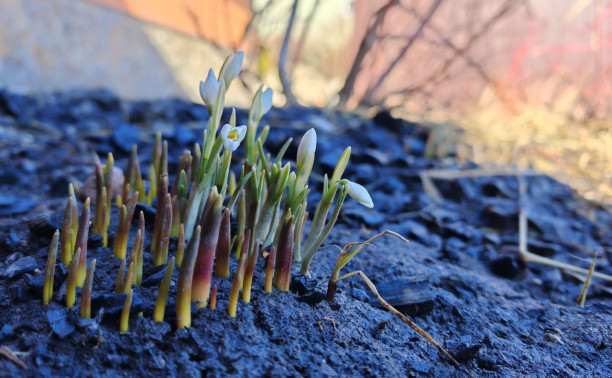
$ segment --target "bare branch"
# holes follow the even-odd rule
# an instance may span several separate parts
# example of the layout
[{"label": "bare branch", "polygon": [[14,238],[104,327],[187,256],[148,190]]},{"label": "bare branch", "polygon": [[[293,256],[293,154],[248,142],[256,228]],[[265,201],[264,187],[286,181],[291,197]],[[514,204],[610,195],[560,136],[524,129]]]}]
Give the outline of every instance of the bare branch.
[{"label": "bare branch", "polygon": [[352,93],[356,79],[366,56],[377,39],[376,32],[382,24],[387,13],[390,8],[398,3],[398,0],[389,0],[386,4],[377,11],[374,16],[375,18],[371,26],[367,29],[361,42],[357,53],[343,87],[339,92],[339,104],[344,105],[346,104]]},{"label": "bare branch", "polygon": [[279,76],[287,102],[287,105],[296,104],[297,100],[292,92],[291,85],[291,81],[286,71],[286,65],[287,61],[290,37],[294,24],[299,0],[294,0],[289,21],[287,27],[280,53],[278,63],[278,68]]},{"label": "bare branch", "polygon": [[435,0],[433,4],[430,7],[426,14],[422,19],[416,31],[409,38],[406,44],[402,48],[394,60],[389,65],[385,71],[379,76],[375,84],[369,88],[361,102],[362,103],[370,103],[372,95],[380,86],[383,83],[390,73],[403,58],[416,41],[422,34],[425,28],[441,5],[444,0]]}]

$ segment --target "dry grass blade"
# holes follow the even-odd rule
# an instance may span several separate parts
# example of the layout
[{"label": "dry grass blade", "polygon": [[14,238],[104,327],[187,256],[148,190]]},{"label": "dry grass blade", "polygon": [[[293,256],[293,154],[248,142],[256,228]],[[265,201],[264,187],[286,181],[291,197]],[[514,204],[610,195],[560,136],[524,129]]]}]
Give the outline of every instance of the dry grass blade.
[{"label": "dry grass blade", "polygon": [[577,299],[577,303],[582,307],[585,305],[587,292],[590,285],[592,276],[596,263],[597,257],[597,253],[595,253],[593,259],[593,260],[590,266],[588,274],[585,279],[584,282],[582,290]]},{"label": "dry grass blade", "polygon": [[0,347],[0,356],[4,357],[18,366],[24,369],[25,369],[29,368],[27,366],[12,350],[5,346],[1,346],[3,347]]},{"label": "dry grass blade", "polygon": [[409,326],[416,332],[434,346],[450,360],[455,367],[459,367],[459,363],[439,344],[424,330],[417,325],[383,299],[378,292],[376,287],[362,271],[356,271],[340,276],[339,280],[355,275],[359,275],[374,294],[382,306]]},{"label": "dry grass blade", "polygon": [[[519,254],[524,263],[536,263],[560,269],[571,271],[585,275],[589,275],[589,270],[572,265],[567,263],[556,261],[552,259],[540,256],[527,250],[527,219],[524,213],[522,211],[519,215]],[[612,276],[593,271],[591,275],[594,277],[602,279],[607,281],[612,282]]]}]

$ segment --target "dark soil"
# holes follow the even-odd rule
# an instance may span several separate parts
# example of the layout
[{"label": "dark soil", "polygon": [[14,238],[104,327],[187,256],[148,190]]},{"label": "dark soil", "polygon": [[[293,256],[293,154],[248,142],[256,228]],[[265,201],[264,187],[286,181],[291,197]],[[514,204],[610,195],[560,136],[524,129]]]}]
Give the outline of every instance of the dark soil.
[{"label": "dark soil", "polygon": [[[176,331],[174,301],[176,271],[163,324],[152,322],[151,315],[163,269],[153,269],[147,254],[143,287],[136,288],[129,333],[118,332],[118,317],[125,297],[112,294],[119,264],[109,248],[102,248],[99,236],[90,234],[89,259],[97,258],[93,292],[93,320],[79,320],[78,305],[70,312],[63,307],[66,270],[60,263],[56,267],[55,297],[47,307],[41,306],[43,273],[51,235],[59,227],[70,180],[82,182],[93,172],[92,151],[103,157],[112,150],[118,167],[124,168],[132,143],[138,143],[141,167],[148,167],[154,132],[161,131],[170,144],[170,173],[174,173],[181,150],[199,142],[207,115],[204,106],[173,100],[153,102],[124,102],[104,90],[26,97],[0,91],[0,346],[8,348],[27,365],[27,370],[0,356],[0,376],[203,376],[299,376],[464,376],[466,371],[476,376],[612,375],[612,287],[594,278],[584,309],[574,304],[582,285],[576,276],[543,266],[522,264],[518,256],[519,182],[514,175],[434,181],[443,198],[436,202],[425,192],[418,172],[427,169],[463,170],[474,165],[458,166],[452,156],[442,159],[425,158],[428,129],[379,113],[373,120],[334,111],[307,108],[275,109],[264,120],[272,126],[266,147],[273,155],[288,136],[295,139],[286,156],[294,157],[301,133],[314,124],[319,135],[316,173],[329,173],[344,147],[351,144],[353,151],[345,177],[365,185],[372,195],[376,209],[366,209],[348,198],[336,228],[313,261],[311,279],[298,275],[295,267],[291,292],[263,293],[263,258],[258,261],[251,304],[240,302],[235,320],[226,313],[231,280],[215,279],[219,287],[218,309],[194,311],[192,329]],[[598,252],[597,270],[612,275],[612,214],[579,198],[568,187],[545,176],[536,174],[525,177],[527,195],[522,201],[529,218],[529,249],[536,253],[588,268],[594,252]],[[463,366],[457,371],[439,352],[393,315],[380,307],[358,275],[341,282],[334,303],[323,299],[340,246],[352,241],[362,241],[387,228],[410,238],[409,246],[389,236],[375,241],[376,248],[365,248],[344,269],[365,271],[387,299],[415,321],[455,356]],[[311,207],[317,204],[321,185],[313,183]],[[246,113],[240,110],[237,123],[245,123]],[[116,228],[116,213],[109,231]]]}]

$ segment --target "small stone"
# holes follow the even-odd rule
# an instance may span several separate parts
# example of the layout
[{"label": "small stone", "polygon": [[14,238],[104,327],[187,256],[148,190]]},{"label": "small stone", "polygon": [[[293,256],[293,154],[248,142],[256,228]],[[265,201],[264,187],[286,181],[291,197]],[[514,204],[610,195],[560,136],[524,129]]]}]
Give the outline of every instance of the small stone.
[{"label": "small stone", "polygon": [[55,232],[57,230],[62,228],[62,222],[60,214],[56,213],[47,212],[39,215],[33,218],[28,221],[28,227],[30,232],[40,237],[44,237],[51,238]]},{"label": "small stone", "polygon": [[26,256],[19,259],[9,266],[6,269],[2,275],[6,278],[12,278],[19,275],[26,273],[32,272],[39,267],[35,259],[31,256]]},{"label": "small stone", "polygon": [[545,341],[551,343],[559,344],[560,345],[564,345],[564,343],[559,335],[557,334],[546,333],[545,336]]},{"label": "small stone", "polygon": [[140,131],[137,127],[127,124],[121,124],[113,130],[112,134],[111,139],[112,144],[120,150],[126,155],[130,153],[133,145],[137,145],[141,139]]},{"label": "small stone", "polygon": [[37,201],[29,199],[24,199],[19,197],[15,197],[0,195],[0,216],[9,216],[21,214],[25,213],[29,211],[39,204]]},{"label": "small stone", "polygon": [[61,339],[65,338],[75,331],[75,325],[68,321],[68,318],[66,310],[62,309],[60,310],[51,310],[47,311],[47,319],[54,333]]},{"label": "small stone", "polygon": [[510,256],[503,256],[493,260],[490,264],[490,268],[493,273],[501,277],[508,278],[513,278],[518,275],[522,268],[517,259]]}]

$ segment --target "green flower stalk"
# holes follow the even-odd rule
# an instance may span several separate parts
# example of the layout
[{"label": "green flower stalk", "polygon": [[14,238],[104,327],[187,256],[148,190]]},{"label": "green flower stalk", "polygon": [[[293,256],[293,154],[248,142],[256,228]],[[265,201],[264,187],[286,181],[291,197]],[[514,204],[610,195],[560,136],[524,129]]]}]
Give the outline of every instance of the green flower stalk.
[{"label": "green flower stalk", "polygon": [[71,264],[70,265],[66,283],[66,307],[70,309],[73,307],[76,299],[76,291],[79,262],[81,255],[81,250],[79,246],[75,252],[71,260]]},{"label": "green flower stalk", "polygon": [[309,235],[305,244],[302,256],[304,258],[301,265],[300,274],[307,274],[311,262],[314,255],[319,248],[321,246],[335,224],[347,194],[346,187],[343,185],[331,216],[328,222],[325,223],[326,216],[331,206],[331,201],[328,201],[323,197],[317,208],[313,221]]},{"label": "green flower stalk", "polygon": [[184,225],[181,223],[179,230],[178,239],[178,243],[176,255],[176,263],[179,267],[182,263],[182,262],[184,254],[185,242]]},{"label": "green flower stalk", "polygon": [[284,219],[283,222],[279,240],[277,247],[277,252],[273,282],[274,286],[281,291],[285,291],[289,290],[291,271],[291,266],[293,255],[293,224],[294,216],[289,215],[289,217]]},{"label": "green flower stalk", "polygon": [[59,243],[60,233],[58,229],[54,234],[50,245],[45,272],[43,290],[43,305],[47,305],[50,301],[53,295],[53,285],[54,281],[55,265],[57,257],[57,252],[59,247]]},{"label": "green flower stalk", "polygon": [[253,251],[249,257],[247,262],[243,279],[242,294],[242,298],[245,303],[250,303],[253,276],[255,268],[259,253],[259,243],[255,243]]},{"label": "green flower stalk", "polygon": [[232,171],[230,171],[229,174],[228,193],[231,197],[233,195],[236,189],[237,182],[235,173]]},{"label": "green flower stalk", "polygon": [[93,259],[87,271],[85,282],[83,289],[81,293],[80,314],[82,319],[87,319],[91,318],[91,302],[92,290],[93,278],[95,270],[96,263],[96,259]]},{"label": "green flower stalk", "polygon": [[264,289],[265,292],[270,293],[272,289],[273,278],[274,272],[274,268],[276,253],[276,249],[273,245],[269,254],[267,258],[265,278]]},{"label": "green flower stalk", "polygon": [[261,118],[271,109],[272,103],[272,90],[269,88],[264,91],[262,86],[260,86],[253,98],[251,106],[249,110],[245,148],[245,158],[248,163],[252,165],[256,163],[257,147],[255,141],[255,137]]},{"label": "green flower stalk", "polygon": [[197,258],[194,272],[192,288],[192,300],[197,303],[197,308],[203,308],[207,307],[211,286],[212,273],[215,254],[218,240],[221,221],[221,213],[223,198],[217,192],[216,187],[213,187],[210,198],[211,202],[210,208],[206,211],[201,223],[203,230],[199,245]]},{"label": "green flower stalk", "polygon": [[168,293],[170,288],[171,281],[175,263],[175,257],[172,257],[166,268],[158,293],[156,304],[153,316],[153,320],[156,322],[161,322],[164,320],[164,316]]},{"label": "green flower stalk", "polygon": [[337,260],[330,279],[328,283],[328,287],[326,297],[327,301],[332,301],[335,297],[340,279],[340,272],[345,265],[358,253],[366,246],[368,246],[377,239],[387,234],[396,237],[408,245],[408,240],[395,232],[386,230],[363,242],[351,242],[344,246]]},{"label": "green flower stalk", "polygon": [[246,202],[245,193],[244,189],[240,192],[239,196],[237,212],[238,231],[237,232],[238,247],[236,250],[236,258],[240,259],[240,253],[242,242],[244,239],[244,232],[246,224]]},{"label": "green flower stalk", "polygon": [[[61,262],[66,266],[69,266],[72,256],[74,252],[74,243],[76,234],[73,231],[72,225],[73,223],[73,208],[72,204],[74,199],[69,195],[63,218],[61,234],[61,238],[60,247],[61,250],[60,257]],[[78,225],[78,218],[77,223]]]},{"label": "green flower stalk", "polygon": [[216,249],[215,268],[215,275],[218,277],[228,278],[230,275],[230,258],[231,240],[230,217],[230,212],[228,208],[224,210],[219,231],[219,235]]},{"label": "green flower stalk", "polygon": [[167,193],[164,202],[163,212],[161,213],[159,227],[157,230],[157,238],[155,241],[154,266],[164,265],[167,261],[168,250],[170,234],[172,222],[172,206],[169,192]]},{"label": "green flower stalk", "polygon": [[195,230],[192,237],[189,242],[186,251],[183,261],[180,265],[177,287],[177,296],[176,300],[177,310],[177,329],[181,329],[191,326],[191,297],[194,268],[198,254],[198,248],[200,239],[201,227],[198,225]]},{"label": "green flower stalk", "polygon": [[129,326],[129,319],[130,311],[132,303],[133,295],[133,290],[132,291],[131,289],[126,297],[121,315],[120,320],[120,332],[124,332],[122,333],[128,332]]},{"label": "green flower stalk", "polygon": [[171,198],[172,224],[171,222],[170,236],[174,237],[178,237],[179,231],[181,224],[181,218],[178,195],[171,196]]},{"label": "green flower stalk", "polygon": [[243,285],[243,280],[246,266],[246,262],[248,254],[248,250],[251,238],[251,231],[250,229],[245,232],[245,237],[240,256],[238,267],[234,275],[233,281],[230,293],[228,308],[228,314],[233,318],[236,314],[237,304],[240,292]]},{"label": "green flower stalk", "polygon": [[80,251],[78,271],[77,272],[77,280],[76,282],[78,287],[82,287],[84,282],[86,273],[87,253],[87,246],[89,229],[90,211],[90,198],[88,197],[84,204],[79,222],[79,226],[76,238],[76,242],[75,247]]},{"label": "green flower stalk", "polygon": [[120,265],[116,281],[115,290],[115,294],[118,294],[122,292],[124,286],[125,278],[125,274],[126,260],[122,258]]},{"label": "green flower stalk", "polygon": [[216,283],[213,287],[210,302],[210,308],[211,310],[215,310],[216,309],[217,297],[217,286]]}]

